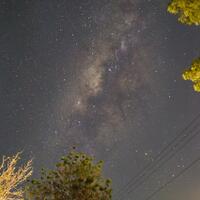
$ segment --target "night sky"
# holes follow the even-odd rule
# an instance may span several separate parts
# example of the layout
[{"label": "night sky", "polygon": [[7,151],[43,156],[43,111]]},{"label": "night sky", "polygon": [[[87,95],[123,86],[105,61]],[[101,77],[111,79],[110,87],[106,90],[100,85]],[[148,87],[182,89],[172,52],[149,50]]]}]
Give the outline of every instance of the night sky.
[{"label": "night sky", "polygon": [[[74,145],[78,151],[83,151],[105,161],[104,174],[113,179],[114,198],[119,197],[119,193],[124,193],[122,199],[132,199],[143,200],[163,184],[183,169],[200,155],[200,136],[198,135],[160,169],[135,191],[131,192],[124,191],[125,185],[148,163],[154,162],[154,157],[191,121],[200,113],[200,95],[194,92],[191,83],[182,80],[181,75],[182,71],[189,66],[192,60],[200,55],[200,27],[186,26],[178,23],[176,17],[171,15],[166,12],[168,0],[42,0],[0,0],[0,156],[7,155],[12,155],[19,151],[23,151],[23,160],[34,157],[34,176],[38,176],[41,167],[52,168],[62,155],[66,155]],[[199,200],[200,196],[200,162],[190,170],[156,195],[153,199]]]}]

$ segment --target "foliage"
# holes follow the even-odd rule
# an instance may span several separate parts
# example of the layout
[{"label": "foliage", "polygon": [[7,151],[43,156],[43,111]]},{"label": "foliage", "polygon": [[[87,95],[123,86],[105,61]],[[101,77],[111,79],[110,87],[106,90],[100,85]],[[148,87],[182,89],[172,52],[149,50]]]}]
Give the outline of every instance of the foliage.
[{"label": "foliage", "polygon": [[168,11],[171,13],[179,16],[178,20],[182,23],[184,24],[193,25],[200,25],[200,0],[171,0],[171,2],[168,6]]},{"label": "foliage", "polygon": [[20,159],[20,153],[17,153],[15,156],[11,157],[3,157],[3,160],[1,164],[0,165],[0,200],[19,200],[23,199],[23,194],[24,192],[22,188],[20,187],[19,187],[32,173],[32,169],[31,164],[32,166],[32,162],[31,160],[27,162],[24,166],[19,167],[17,171],[16,168],[16,166],[18,162]]},{"label": "foliage", "polygon": [[112,191],[111,188],[111,181],[108,179],[104,179],[101,174],[102,172],[102,161],[95,164],[93,161],[93,158],[82,153],[72,151],[67,156],[62,158],[61,162],[57,163],[55,170],[50,171],[42,170],[42,174],[40,179],[30,181],[27,187],[27,191],[26,196],[29,200],[35,199],[40,200],[100,200],[110,200]]},{"label": "foliage", "polygon": [[191,67],[189,69],[185,70],[183,74],[182,75],[183,79],[186,80],[190,80],[194,83],[193,86],[194,90],[198,92],[200,92],[200,58],[196,59],[192,62],[192,63]]}]

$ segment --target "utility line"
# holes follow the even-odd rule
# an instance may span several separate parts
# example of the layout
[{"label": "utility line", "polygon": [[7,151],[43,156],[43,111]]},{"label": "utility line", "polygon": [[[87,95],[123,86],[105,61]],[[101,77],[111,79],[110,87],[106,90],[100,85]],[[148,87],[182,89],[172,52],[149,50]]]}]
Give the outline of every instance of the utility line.
[{"label": "utility line", "polygon": [[158,166],[145,177],[144,178],[142,181],[137,184],[136,184],[134,188],[130,190],[128,190],[127,194],[132,193],[130,192],[134,191],[144,183],[146,182],[144,181],[150,177],[162,167],[165,163],[171,159],[181,150],[191,141],[192,141],[192,139],[200,133],[199,129],[198,131],[189,138],[187,139],[189,140],[185,140],[187,141],[182,144],[184,145],[182,145],[172,154],[167,157],[167,159],[162,162],[160,163],[162,164],[156,165]]},{"label": "utility line", "polygon": [[[132,185],[132,186],[136,183],[137,183],[140,177],[144,177],[145,173],[145,170],[151,169],[156,164],[153,164],[156,162],[158,162],[163,159],[163,153],[164,155],[168,153],[164,153],[169,150],[169,147],[172,152],[174,148],[171,148],[171,146],[173,146],[176,141],[181,137],[184,137],[180,139],[186,139],[184,138],[188,135],[187,134],[183,134],[184,132],[190,128],[190,126],[192,126],[197,120],[200,116],[200,114],[190,123],[189,124],[186,128],[177,135],[174,140],[170,143],[157,155],[155,159],[154,159],[154,163],[153,163],[150,163],[145,166],[135,177],[131,179],[127,185],[126,185],[124,190],[127,190],[130,185]],[[196,129],[197,125],[198,126],[197,124],[194,128]]]},{"label": "utility line", "polygon": [[195,160],[183,170],[180,172],[175,176],[167,182],[160,187],[154,192],[146,198],[143,200],[149,200],[157,194],[166,187],[170,184],[172,183],[178,178],[184,174],[189,170],[200,161],[200,157]]},{"label": "utility line", "polygon": [[[197,133],[195,134],[190,137],[190,133],[194,131],[199,125],[200,124],[195,125],[194,124],[197,122],[197,124],[200,117],[200,114],[199,114],[180,132],[179,133],[179,134],[156,156],[153,163],[151,162],[152,163],[147,164],[139,173],[128,182],[122,191],[121,190],[119,195],[120,195],[130,188],[130,187],[135,185],[135,183],[137,187],[137,182],[141,180],[139,179],[142,177],[146,178],[145,177],[146,172],[145,171],[150,169],[157,165],[157,163],[155,165],[154,163],[160,161],[171,152],[173,152],[176,147],[178,144],[186,139],[187,141],[186,142],[180,149],[182,149],[191,139],[199,133]],[[171,159],[174,155],[173,155],[167,160]],[[156,171],[154,170],[152,174],[151,172],[151,175]],[[188,129],[192,128],[192,131]],[[187,138],[188,136],[189,138],[189,140],[187,140]],[[188,130],[190,131],[187,133]],[[176,144],[177,141],[179,142]],[[192,126],[194,125],[194,127],[192,127]],[[180,141],[178,141],[179,140],[180,138]],[[157,168],[156,169],[157,171]]]}]

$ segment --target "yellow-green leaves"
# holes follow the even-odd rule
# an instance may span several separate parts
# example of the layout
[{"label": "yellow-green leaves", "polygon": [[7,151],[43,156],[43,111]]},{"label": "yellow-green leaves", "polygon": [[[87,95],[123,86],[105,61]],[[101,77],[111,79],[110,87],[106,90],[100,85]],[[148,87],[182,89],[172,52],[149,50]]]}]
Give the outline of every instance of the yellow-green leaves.
[{"label": "yellow-green leaves", "polygon": [[[184,24],[191,25],[200,25],[200,0],[171,0],[171,2],[168,6],[168,12],[169,12],[175,15],[178,15],[178,21],[179,21]],[[192,62],[191,67],[183,72],[182,76],[184,80],[189,80],[193,82],[193,87],[196,92],[200,92],[200,57]]]},{"label": "yellow-green leaves", "polygon": [[103,178],[102,173],[102,161],[94,164],[93,158],[83,153],[71,152],[67,156],[62,158],[60,162],[56,164],[56,170],[48,171],[43,170],[42,175],[40,179],[31,181],[27,187],[27,199],[32,200],[67,200],[67,199],[72,200],[111,200],[111,192],[112,194],[111,185],[111,180]]},{"label": "yellow-green leaves", "polygon": [[200,0],[172,0],[170,4],[168,6],[168,12],[169,12],[173,14],[178,15],[178,19],[181,23],[191,25],[200,25]]},{"label": "yellow-green leaves", "polygon": [[191,67],[189,69],[185,70],[183,74],[182,75],[183,79],[185,80],[189,80],[193,82],[193,87],[195,91],[200,92],[200,58],[196,59],[192,62],[192,63]]}]

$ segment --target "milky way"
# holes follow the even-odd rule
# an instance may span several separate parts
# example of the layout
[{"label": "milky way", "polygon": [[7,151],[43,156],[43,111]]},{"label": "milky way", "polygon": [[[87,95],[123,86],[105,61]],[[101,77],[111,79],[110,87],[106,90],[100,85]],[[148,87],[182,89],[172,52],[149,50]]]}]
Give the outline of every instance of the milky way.
[{"label": "milky way", "polygon": [[[113,179],[114,198],[119,195],[119,191],[123,191],[125,198],[142,200],[183,169],[199,155],[199,137],[196,138],[152,176],[136,191],[128,194],[123,188],[147,163],[154,163],[155,157],[196,115],[199,111],[199,95],[193,92],[190,84],[184,82],[181,77],[181,72],[190,64],[192,59],[199,56],[200,48],[199,27],[185,26],[178,23],[176,17],[170,15],[166,11],[168,0],[51,0],[38,1],[30,0],[18,1],[0,0],[0,7],[0,71],[0,155],[11,155],[19,151],[24,150],[23,158],[34,157],[34,176],[37,176],[41,167],[53,167],[55,163],[73,147],[95,156],[97,160],[101,159],[105,161],[104,173]],[[155,199],[198,200],[200,173],[199,166],[198,166],[156,195]]]},{"label": "milky way", "polygon": [[142,4],[135,1],[112,1],[104,5],[99,13],[94,13],[92,17],[97,28],[97,32],[92,40],[89,44],[90,48],[87,52],[84,51],[78,60],[73,63],[75,75],[62,95],[58,97],[58,101],[55,110],[58,116],[57,120],[60,134],[54,138],[49,138],[55,145],[55,140],[59,140],[57,142],[62,148],[65,144],[67,146],[73,142],[75,146],[80,147],[94,153],[99,145],[105,149],[110,149],[117,142],[126,138],[127,130],[131,130],[135,123],[140,123],[143,119],[141,113],[148,109],[148,99],[150,95],[156,95],[156,84],[152,70],[149,66],[154,56],[150,50],[156,44],[143,37],[149,31],[147,19],[152,16],[147,12],[143,17],[138,10]]}]

